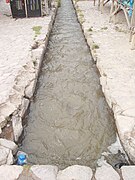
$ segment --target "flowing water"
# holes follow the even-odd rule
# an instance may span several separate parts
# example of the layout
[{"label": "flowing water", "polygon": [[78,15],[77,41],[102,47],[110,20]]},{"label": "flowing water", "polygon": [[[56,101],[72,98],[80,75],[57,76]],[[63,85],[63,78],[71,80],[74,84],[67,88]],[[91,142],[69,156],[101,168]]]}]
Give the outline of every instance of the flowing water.
[{"label": "flowing water", "polygon": [[53,164],[57,165],[62,169],[70,165],[75,164],[86,165],[91,167],[95,167],[98,158],[100,158],[102,152],[107,150],[107,147],[116,140],[116,131],[113,117],[105,100],[100,86],[98,73],[91,56],[79,24],[77,21],[76,15],[71,0],[61,0],[61,6],[58,11],[55,23],[52,31],[40,76],[38,82],[38,88],[34,99],[30,107],[30,112],[28,116],[28,123],[24,133],[24,139],[22,143],[22,150],[29,154],[29,162],[33,164]]}]

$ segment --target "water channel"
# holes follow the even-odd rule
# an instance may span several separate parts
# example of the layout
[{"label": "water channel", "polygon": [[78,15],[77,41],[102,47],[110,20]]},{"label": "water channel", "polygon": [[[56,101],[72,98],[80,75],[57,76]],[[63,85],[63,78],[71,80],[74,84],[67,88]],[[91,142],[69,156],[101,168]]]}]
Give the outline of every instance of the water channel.
[{"label": "water channel", "polygon": [[44,58],[41,74],[39,78],[37,91],[34,99],[30,107],[30,112],[27,118],[28,122],[24,132],[24,139],[22,143],[22,150],[29,154],[29,162],[33,164],[50,164],[57,165],[62,169],[70,165],[77,164],[90,166],[92,168],[96,166],[96,162],[100,157],[102,152],[106,151],[108,146],[115,142],[116,138],[116,132],[114,120],[102,92],[99,81],[99,76],[85,40],[79,23],[78,22],[71,0],[61,0],[61,6],[58,11],[53,29],[50,38],[46,54]]}]

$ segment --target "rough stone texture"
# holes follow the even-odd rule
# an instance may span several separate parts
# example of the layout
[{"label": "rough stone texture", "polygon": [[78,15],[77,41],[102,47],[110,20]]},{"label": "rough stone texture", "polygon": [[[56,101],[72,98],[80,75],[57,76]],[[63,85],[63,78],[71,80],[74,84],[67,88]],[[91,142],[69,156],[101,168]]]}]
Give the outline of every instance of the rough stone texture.
[{"label": "rough stone texture", "polygon": [[120,176],[118,174],[112,167],[113,166],[108,165],[110,164],[104,163],[102,166],[97,168],[96,171],[95,176],[96,180],[120,180]]},{"label": "rough stone texture", "polygon": [[124,166],[121,168],[120,177],[118,174],[111,166],[104,161],[102,164],[102,166],[97,168],[96,171],[95,175],[93,176],[92,170],[89,167],[76,165],[72,166],[69,167],[63,170],[58,172],[58,168],[57,166],[45,165],[33,165],[32,167],[25,165],[27,166],[21,167],[23,166],[9,165],[1,165],[0,168],[0,180],[16,180],[14,179],[23,180],[27,180],[25,179],[34,180],[121,180],[134,180],[135,178],[135,166]]},{"label": "rough stone texture", "polygon": [[123,180],[135,180],[135,166],[124,166],[121,168]]},{"label": "rough stone texture", "polygon": [[[7,118],[12,114],[18,109],[19,110],[21,106],[24,101],[23,99],[25,95],[30,98],[33,94],[35,88],[36,80],[38,73],[34,58],[32,55],[32,51],[39,48],[40,50],[40,54],[36,60],[37,64],[41,64],[42,56],[42,52],[45,49],[52,24],[54,17],[56,13],[56,8],[53,8],[49,16],[42,18],[29,18],[19,19],[15,20],[10,17],[8,17],[2,13],[0,17],[0,47],[2,50],[0,53],[1,60],[0,67],[0,125],[0,129],[4,127],[7,122]],[[36,37],[35,31],[32,28],[36,26],[41,26],[42,28],[40,32],[40,35]],[[33,44],[37,42],[38,46],[33,48]],[[24,110],[21,111],[22,115],[24,114]],[[26,105],[27,107],[27,102]]]},{"label": "rough stone texture", "polygon": [[59,171],[57,178],[57,180],[89,180],[91,179],[93,174],[91,169],[88,167],[84,166],[74,165],[75,166],[71,166],[61,171]]},{"label": "rough stone texture", "polygon": [[25,95],[27,98],[31,98],[33,95],[35,90],[36,84],[36,80],[35,79],[32,81],[31,82],[27,88],[25,90]]},{"label": "rough stone texture", "polygon": [[11,150],[9,150],[9,153],[5,164],[9,165],[13,164],[14,160],[13,155]]},{"label": "rough stone texture", "polygon": [[58,167],[49,165],[35,165],[33,166],[32,166],[30,170],[32,171],[32,173],[36,175],[39,179],[44,180],[56,180],[57,175],[58,171]]},{"label": "rough stone texture", "polygon": [[15,154],[17,150],[17,145],[12,141],[0,138],[0,146],[3,146],[13,151],[13,154]]},{"label": "rough stone texture", "polygon": [[2,131],[1,128],[2,128],[7,124],[7,120],[4,116],[0,115],[0,131]]},{"label": "rough stone texture", "polygon": [[23,167],[19,166],[11,165],[13,166],[7,165],[3,165],[1,166],[0,167],[0,180],[16,180],[22,172],[23,171]]},{"label": "rough stone texture", "polygon": [[[135,69],[134,71],[135,63],[135,51],[131,50],[129,39],[129,32],[124,15],[123,13],[119,13],[116,20],[120,24],[109,23],[109,17],[110,5],[109,3],[105,5],[103,14],[99,11],[97,6],[93,6],[93,1],[80,1],[76,3],[77,13],[83,28],[85,37],[90,47],[94,60],[96,63],[99,70],[101,76],[100,81],[104,93],[107,101],[111,109],[113,110],[119,135],[125,149],[129,156],[135,164],[135,102],[135,95],[134,91],[135,87]],[[81,20],[83,16],[83,21]]]},{"label": "rough stone texture", "polygon": [[[29,100],[32,96],[35,90],[36,83],[39,72],[39,70],[42,60],[43,54],[47,45],[49,35],[55,16],[57,8],[52,8],[49,16],[42,18],[32,18],[16,19],[12,19],[10,15],[11,13],[9,8],[9,4],[6,4],[4,0],[0,0],[0,47],[3,51],[0,51],[0,109],[0,136],[16,142],[21,134],[23,129],[22,124],[22,119],[29,105]],[[0,164],[13,164],[13,157],[12,153],[14,154],[16,150],[16,145],[8,141],[0,140]],[[41,26],[40,35],[36,35],[36,33],[32,27]],[[35,57],[34,52],[38,50],[39,49],[38,57]],[[36,44],[36,47],[32,46]]]},{"label": "rough stone texture", "polygon": [[30,171],[29,172],[29,167],[26,167],[26,165],[23,169],[23,171],[19,177],[18,180],[41,180],[36,176]]},{"label": "rough stone texture", "polygon": [[18,112],[19,116],[23,118],[28,108],[29,104],[29,100],[25,98],[23,98],[22,103],[20,109],[21,109],[19,113]]},{"label": "rough stone texture", "polygon": [[21,117],[13,116],[12,119],[12,123],[13,127],[14,139],[16,143],[18,140],[18,139],[22,133],[23,128],[22,125],[22,121]]},{"label": "rough stone texture", "polygon": [[11,150],[2,146],[0,146],[0,165],[7,164],[13,164],[13,156]]}]

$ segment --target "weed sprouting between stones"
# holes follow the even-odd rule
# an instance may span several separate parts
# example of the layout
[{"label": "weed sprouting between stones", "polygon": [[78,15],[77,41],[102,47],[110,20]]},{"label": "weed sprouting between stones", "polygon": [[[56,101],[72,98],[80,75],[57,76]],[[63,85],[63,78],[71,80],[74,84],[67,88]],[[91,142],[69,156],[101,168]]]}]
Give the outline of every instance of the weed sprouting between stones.
[{"label": "weed sprouting between stones", "polygon": [[35,37],[36,37],[41,34],[40,30],[43,28],[40,26],[35,26],[32,28],[35,33]]},{"label": "weed sprouting between stones", "polygon": [[56,0],[56,1],[58,5],[59,8],[61,5],[61,0]]},{"label": "weed sprouting between stones", "polygon": [[99,46],[98,45],[94,43],[92,46],[92,50],[97,49],[99,49]]},{"label": "weed sprouting between stones", "polygon": [[102,27],[101,30],[107,30],[109,28],[107,27]]},{"label": "weed sprouting between stones", "polygon": [[94,31],[93,30],[92,28],[94,27],[91,27],[87,30],[90,32]]}]

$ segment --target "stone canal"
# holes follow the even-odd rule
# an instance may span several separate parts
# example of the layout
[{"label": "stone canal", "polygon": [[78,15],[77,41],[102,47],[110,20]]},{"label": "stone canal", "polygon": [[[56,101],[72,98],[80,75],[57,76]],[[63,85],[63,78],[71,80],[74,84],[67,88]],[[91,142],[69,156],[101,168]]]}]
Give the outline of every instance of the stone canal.
[{"label": "stone canal", "polygon": [[70,165],[76,164],[89,166],[93,169],[96,165],[97,161],[101,156],[101,153],[107,150],[107,147],[116,141],[116,131],[114,119],[106,102],[100,86],[98,71],[93,61],[84,37],[79,23],[78,23],[74,8],[70,0],[61,0],[61,6],[58,11],[47,49],[44,59],[43,64],[38,82],[37,89],[34,99],[30,106],[30,112],[27,118],[27,125],[24,131],[24,137],[21,149],[29,155],[29,162],[32,164],[51,164],[59,166],[60,170]]}]

